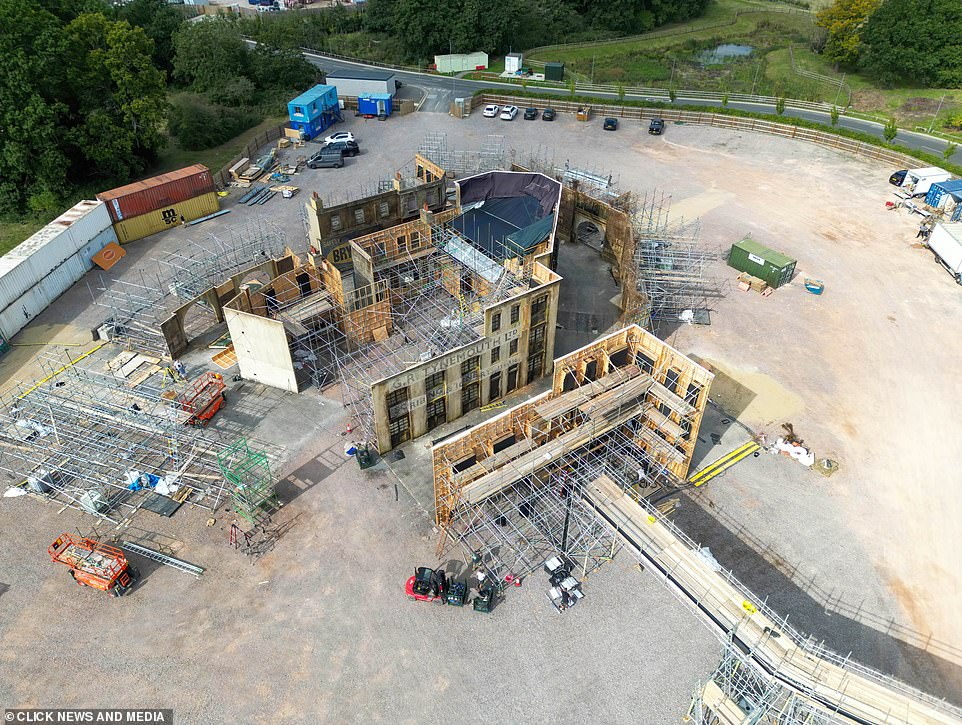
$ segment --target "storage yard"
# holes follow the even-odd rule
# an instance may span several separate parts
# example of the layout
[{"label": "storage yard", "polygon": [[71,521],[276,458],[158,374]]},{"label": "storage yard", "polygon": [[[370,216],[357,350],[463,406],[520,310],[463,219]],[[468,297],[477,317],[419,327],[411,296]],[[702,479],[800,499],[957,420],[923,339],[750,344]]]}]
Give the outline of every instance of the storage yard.
[{"label": "storage yard", "polygon": [[[562,113],[553,123],[483,118],[479,109],[465,120],[430,114],[320,121],[307,144],[288,141],[234,171],[240,182],[221,197],[204,182],[145,207],[123,208],[123,190],[67,213],[69,244],[50,231],[2,262],[28,270],[31,250],[42,248],[59,281],[28,284],[29,271],[11,272],[37,303],[0,314],[12,345],[0,359],[0,685],[0,703],[8,707],[172,706],[178,722],[439,721],[456,713],[465,720],[647,722],[958,722],[962,716],[962,578],[949,553],[962,546],[957,470],[960,339],[944,331],[962,312],[960,288],[918,236],[922,219],[893,194],[889,167],[790,139],[671,123],[661,137],[626,119],[614,133]],[[361,149],[340,168],[307,168],[322,135],[350,131]],[[421,566],[471,588],[463,608],[439,605],[439,580],[411,576]],[[122,567],[86,561],[83,548],[132,566],[133,582],[107,597]],[[924,200],[956,210],[953,181],[936,180]],[[959,238],[951,223],[929,237],[932,248]],[[67,532],[72,554],[58,560],[47,548]],[[118,701],[89,682],[123,681]],[[124,243],[106,260],[93,257],[114,241]]]}]

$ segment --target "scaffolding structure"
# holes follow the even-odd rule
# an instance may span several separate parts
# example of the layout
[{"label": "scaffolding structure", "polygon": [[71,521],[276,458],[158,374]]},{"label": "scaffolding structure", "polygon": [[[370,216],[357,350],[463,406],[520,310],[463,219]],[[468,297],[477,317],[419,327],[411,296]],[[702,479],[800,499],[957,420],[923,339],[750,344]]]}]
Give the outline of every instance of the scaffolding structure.
[{"label": "scaffolding structure", "polygon": [[125,380],[72,363],[50,358],[43,361],[45,381],[29,387],[18,385],[8,390],[0,400],[0,469],[23,481],[28,491],[116,524],[137,511],[159,481],[183,495],[189,492],[191,503],[215,511],[232,491],[220,474],[217,455],[228,447],[212,430],[201,433],[185,425],[190,413],[181,409],[174,398],[147,384],[131,389]]},{"label": "scaffolding structure", "polygon": [[162,323],[176,308],[222,282],[227,278],[261,262],[281,256],[290,244],[279,226],[270,221],[251,219],[246,222],[206,236],[203,241],[188,240],[183,250],[171,252],[157,262],[152,270],[140,269],[139,280],[107,279],[101,274],[96,290],[90,290],[93,303],[108,311],[104,322],[106,337],[128,348],[163,357],[171,357],[165,338],[160,328]]},{"label": "scaffolding structure", "polygon": [[[663,495],[686,486],[665,464],[678,458],[678,451],[656,434],[652,421],[664,421],[660,408],[668,402],[689,417],[695,412],[692,406],[681,405],[653,386],[655,380],[664,379],[665,362],[646,373],[634,364],[596,380],[584,380],[556,398],[535,398],[531,405],[510,410],[502,428],[527,433],[512,445],[460,472],[460,462],[446,459],[442,448],[434,466],[456,471],[438,496],[437,513],[442,532],[438,555],[453,540],[467,556],[479,559],[494,582],[504,582],[506,576],[523,577],[539,569],[550,555],[562,556],[584,577],[612,558],[621,547],[616,531],[600,518],[583,494],[586,483],[607,476],[637,500]],[[556,363],[556,374],[577,382],[576,371],[562,360]]]},{"label": "scaffolding structure", "polygon": [[632,265],[637,304],[635,309],[625,310],[628,321],[647,321],[649,328],[657,332],[663,325],[680,321],[699,322],[706,321],[714,300],[722,296],[722,287],[718,279],[713,276],[710,266],[720,259],[720,250],[700,241],[700,225],[698,221],[671,223],[670,218],[671,195],[652,190],[639,199],[635,197],[632,219],[634,242],[634,261]]},{"label": "scaffolding structure", "polygon": [[597,200],[621,210],[625,210],[629,207],[631,194],[619,190],[620,176],[606,169],[578,167],[572,165],[569,159],[558,161],[553,149],[539,144],[522,160],[521,167],[544,174],[559,181],[565,186],[583,193]]},{"label": "scaffolding structure", "polygon": [[[251,308],[252,313],[284,321],[299,382],[323,388],[337,381],[344,406],[349,409],[359,440],[374,441],[374,407],[370,389],[374,383],[483,338],[485,308],[530,287],[534,263],[505,242],[505,257],[499,259],[482,252],[441,222],[423,228],[416,243],[386,247],[383,237],[400,233],[389,230],[356,240],[371,257],[375,279],[358,288],[353,272],[343,272],[341,279],[343,302],[325,288],[318,268],[301,268],[298,273],[309,277],[309,286],[319,291],[287,302],[265,299],[264,306]],[[483,280],[476,284],[465,284],[471,278]]]},{"label": "scaffolding structure", "polygon": [[449,149],[446,132],[432,132],[425,135],[418,149],[418,153],[444,169],[450,177],[503,169],[505,165],[505,154],[504,135],[488,135],[477,151]]},{"label": "scaffolding structure", "polygon": [[264,525],[281,505],[275,491],[275,480],[271,472],[269,458],[265,452],[251,448],[247,440],[242,438],[232,445],[219,452],[217,456],[218,465],[225,479],[232,487],[231,497],[235,512],[254,525]]}]

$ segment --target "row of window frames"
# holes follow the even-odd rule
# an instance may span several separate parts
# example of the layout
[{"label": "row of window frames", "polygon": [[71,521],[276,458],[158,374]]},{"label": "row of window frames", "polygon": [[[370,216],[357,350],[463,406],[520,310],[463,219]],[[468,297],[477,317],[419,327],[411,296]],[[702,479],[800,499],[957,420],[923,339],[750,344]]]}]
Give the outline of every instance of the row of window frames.
[{"label": "row of window frames", "polygon": [[[378,214],[380,218],[387,218],[390,214],[390,208],[388,202],[378,202]],[[358,208],[354,210],[354,217],[356,225],[365,223],[366,219],[364,208]],[[332,229],[337,230],[342,226],[340,214],[332,214],[330,218],[330,222]]]},{"label": "row of window frames", "polygon": [[[540,297],[533,302],[531,307],[532,317],[532,323],[536,324],[543,321],[547,302],[546,297]],[[516,304],[511,307],[510,312],[510,324],[513,325],[517,324],[520,318],[520,305]],[[501,312],[492,313],[491,331],[495,332],[501,329]]]},{"label": "row of window frames", "polygon": [[[386,401],[389,413],[389,419],[393,420],[402,415],[406,416],[407,408],[405,404],[408,400],[408,388],[404,387],[388,393]],[[427,377],[425,383],[427,391],[443,390],[444,372],[439,372]],[[489,376],[489,386],[492,393],[497,392],[494,397],[500,397],[500,388],[501,372]],[[514,385],[510,385],[506,392],[510,392],[517,387],[518,364],[514,364],[508,369],[509,381],[514,378]],[[465,371],[465,366],[471,366],[471,361],[462,364],[462,376],[473,375],[470,383],[472,387],[479,382],[478,377],[471,374],[475,372],[469,367]],[[443,394],[435,398],[435,401],[444,397]],[[432,397],[429,391],[428,398]],[[479,360],[475,357],[474,362]]]}]

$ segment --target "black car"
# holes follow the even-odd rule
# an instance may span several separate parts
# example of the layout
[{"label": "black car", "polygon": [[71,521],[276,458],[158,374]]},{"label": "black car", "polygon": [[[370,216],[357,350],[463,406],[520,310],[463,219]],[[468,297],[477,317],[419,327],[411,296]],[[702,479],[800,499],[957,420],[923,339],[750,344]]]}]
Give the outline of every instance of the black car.
[{"label": "black car", "polygon": [[343,154],[339,151],[329,150],[325,148],[312,156],[307,162],[307,166],[312,169],[323,168],[341,168],[344,164],[344,159]]},{"label": "black car", "polygon": [[361,152],[356,141],[336,141],[332,143],[325,144],[322,149],[323,152],[339,152],[344,156],[356,156]]},{"label": "black car", "polygon": [[526,108],[524,114],[523,118],[526,120],[533,120],[537,119],[538,115],[538,110],[535,108]]},{"label": "black car", "polygon": [[903,184],[908,170],[898,170],[891,175],[889,179],[889,183],[898,187]]},{"label": "black car", "polygon": [[609,117],[604,119],[603,130],[610,131],[617,130],[618,126],[618,122],[617,118]]},{"label": "black car", "polygon": [[552,121],[555,119],[556,113],[552,108],[546,108],[542,113],[541,118],[545,121]]},{"label": "black car", "polygon": [[649,127],[648,133],[654,135],[659,135],[663,134],[665,126],[664,120],[660,118],[656,118],[651,120]]}]

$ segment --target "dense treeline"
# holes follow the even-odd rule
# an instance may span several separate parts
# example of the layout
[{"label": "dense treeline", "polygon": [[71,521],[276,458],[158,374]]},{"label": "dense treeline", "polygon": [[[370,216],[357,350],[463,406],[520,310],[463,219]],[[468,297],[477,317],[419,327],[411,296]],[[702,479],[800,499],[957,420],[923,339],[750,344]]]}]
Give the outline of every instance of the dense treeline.
[{"label": "dense treeline", "polygon": [[339,6],[328,12],[296,16],[282,13],[245,19],[242,23],[244,32],[259,39],[270,38],[273,42],[349,51],[344,42],[352,40],[365,46],[366,56],[373,52],[382,59],[413,63],[430,61],[436,53],[482,51],[495,54],[560,42],[643,32],[666,23],[685,21],[701,14],[711,0],[531,0],[522,4],[512,0],[368,0],[364,11],[351,11]]},{"label": "dense treeline", "polygon": [[135,0],[116,7],[103,0],[0,0],[0,138],[0,217],[49,216],[77,194],[127,182],[147,172],[172,138],[189,150],[217,145],[259,122],[266,114],[281,114],[285,101],[318,78],[318,70],[295,51],[264,43],[254,51],[241,41],[235,21],[219,20],[188,23],[183,10],[162,0]]},{"label": "dense treeline", "polygon": [[839,66],[862,70],[881,84],[909,83],[929,87],[962,87],[962,3],[958,0],[835,0],[832,5],[818,14],[816,23],[825,30],[823,53]]},{"label": "dense treeline", "polygon": [[94,179],[126,179],[141,172],[163,145],[162,127],[165,113],[165,75],[153,62],[154,42],[143,28],[132,25],[119,13],[105,12],[97,3],[67,0],[40,3],[29,0],[0,0],[0,90],[0,214],[9,215],[29,210],[39,214],[54,211],[73,185]]}]

